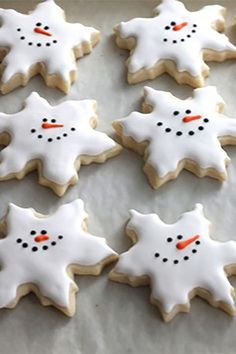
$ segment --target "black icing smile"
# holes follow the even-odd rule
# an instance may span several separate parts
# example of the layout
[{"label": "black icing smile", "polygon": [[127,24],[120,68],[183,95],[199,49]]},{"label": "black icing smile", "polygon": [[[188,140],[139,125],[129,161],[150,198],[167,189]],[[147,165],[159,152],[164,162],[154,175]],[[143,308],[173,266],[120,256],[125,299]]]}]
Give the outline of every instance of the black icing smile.
[{"label": "black icing smile", "polygon": [[58,236],[52,238],[49,234],[48,236],[47,230],[42,230],[37,233],[37,231],[35,230],[31,230],[29,234],[30,239],[31,238],[30,242],[26,242],[23,238],[18,238],[16,239],[16,243],[24,249],[28,249],[32,251],[33,252],[42,251],[46,251],[53,247],[55,247],[59,241],[63,240],[63,235],[56,235]]},{"label": "black icing smile", "polygon": [[[198,248],[201,243],[201,241],[197,238],[201,238],[199,236],[195,236],[196,240],[191,241],[187,246],[183,247],[183,248],[187,247],[187,253],[183,251],[183,249],[178,248],[178,245],[188,241],[189,240],[184,240],[182,235],[178,235],[175,237],[176,241],[171,237],[167,237],[166,241],[167,243],[178,242],[176,243],[175,243],[175,247],[179,249],[179,256],[172,259],[169,258],[165,255],[160,254],[158,250],[154,253],[154,257],[155,259],[160,261],[163,263],[170,263],[170,262],[175,265],[179,264],[181,262],[185,262],[187,261],[198,252]],[[184,252],[184,255],[181,253]]]},{"label": "black icing smile", "polygon": [[76,131],[76,127],[70,127],[69,130],[64,127],[64,125],[59,122],[58,123],[56,119],[52,119],[44,118],[43,117],[41,127],[37,129],[35,128],[31,128],[30,133],[35,135],[39,140],[47,140],[47,142],[59,141],[62,139],[66,138],[70,135],[71,131],[72,133]]},{"label": "black icing smile", "polygon": [[[161,129],[161,131],[169,134],[170,133],[174,134],[179,137],[182,136],[193,136],[198,133],[201,133],[205,129],[207,124],[211,121],[210,120],[209,118],[198,115],[193,115],[191,110],[187,109],[184,113],[185,114],[181,114],[181,124],[180,129],[174,129],[168,126],[164,126],[164,122],[160,121],[156,122],[156,126]],[[175,119],[179,119],[180,113],[179,111],[175,110],[173,113],[173,118]],[[188,124],[192,122],[195,122],[196,126],[197,127],[193,129],[191,125],[191,130],[186,130],[187,127],[188,129]]]},{"label": "black icing smile", "polygon": [[[22,34],[22,30],[19,26],[19,28],[17,28],[17,32],[19,32],[19,39],[24,42],[29,46],[41,47],[43,46],[50,47],[51,45],[55,45],[59,42],[55,39],[53,39],[53,35],[50,31],[49,33],[50,27],[48,26],[43,26],[41,22],[37,22],[35,25],[34,29],[33,27],[33,32],[37,33],[38,37],[38,40],[34,42],[32,40],[28,40],[26,36],[27,35]],[[44,37],[44,42],[43,40]]]},{"label": "black icing smile", "polygon": [[165,34],[169,34],[168,31],[171,31],[171,35],[173,35],[173,32],[177,31],[177,34],[179,30],[182,35],[182,30],[183,28],[188,29],[187,31],[187,33],[185,29],[185,33],[177,39],[170,38],[166,36],[166,37],[163,38],[163,42],[168,43],[176,44],[178,43],[182,43],[194,36],[197,32],[197,24],[188,25],[190,24],[186,22],[185,22],[178,24],[177,25],[175,21],[170,22],[170,24],[165,26],[164,28],[167,33]]}]

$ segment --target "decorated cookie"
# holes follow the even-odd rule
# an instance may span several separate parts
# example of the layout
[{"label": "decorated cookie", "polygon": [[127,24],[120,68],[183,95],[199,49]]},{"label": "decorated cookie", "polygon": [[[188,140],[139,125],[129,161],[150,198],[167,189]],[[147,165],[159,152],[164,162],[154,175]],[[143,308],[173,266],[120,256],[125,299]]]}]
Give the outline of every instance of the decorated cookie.
[{"label": "decorated cookie", "polygon": [[220,145],[236,144],[236,119],[229,118],[222,114],[224,107],[224,101],[218,94],[215,87],[196,88],[193,92],[193,97],[185,100],[178,99],[168,92],[160,91],[155,90],[149,87],[144,87],[144,94],[145,98],[143,106],[143,113],[135,112],[131,113],[128,117],[113,122],[113,125],[124,146],[128,147],[144,156],[145,161],[144,170],[153,188],[158,188],[169,180],[177,178],[181,170],[184,169],[191,171],[199,177],[208,176],[224,181],[227,177],[226,166],[230,159]]},{"label": "decorated cookie", "polygon": [[236,47],[230,43],[228,38],[223,34],[219,32],[224,30],[225,18],[224,20],[225,9],[218,5],[205,6],[199,11],[191,12],[186,9],[183,3],[175,0],[162,0],[161,4],[155,8],[156,17],[152,18],[136,18],[127,22],[121,22],[115,29],[117,45],[121,48],[127,49],[131,51],[131,55],[127,62],[128,68],[128,83],[136,83],[148,79],[153,79],[165,72],[169,73],[180,84],[186,83],[194,87],[200,87],[204,86],[204,77],[208,76],[209,72],[209,68],[204,61],[222,61],[228,58],[236,58]]},{"label": "decorated cookie", "polygon": [[63,10],[52,0],[47,0],[37,5],[36,9],[27,15],[19,13],[13,10],[0,9],[0,15],[2,26],[0,29],[0,43],[2,62],[0,66],[2,72],[0,86],[0,91],[4,94],[19,86],[25,86],[31,77],[41,73],[48,87],[57,87],[66,93],[69,91],[71,83],[75,81],[77,76],[76,59],[91,52],[92,48],[99,40],[100,34],[96,29],[84,26],[78,23],[70,23],[66,22]]},{"label": "decorated cookie", "polygon": [[39,176],[39,183],[53,189],[55,193],[61,196],[70,185],[74,185],[78,181],[77,172],[82,164],[89,164],[92,162],[102,163],[108,158],[116,155],[120,152],[121,147],[105,134],[94,130],[98,121],[96,113],[96,101],[91,100],[73,101],[66,101],[56,106],[52,106],[44,99],[34,92],[27,99],[23,110],[14,114],[6,114],[0,113],[0,144],[6,145],[5,149],[1,151],[0,156],[1,160],[0,167],[0,180],[5,180],[13,178],[21,179],[29,172],[38,168]]},{"label": "decorated cookie", "polygon": [[179,312],[188,312],[190,308],[190,301],[194,296],[199,296],[208,301],[212,306],[222,309],[231,315],[235,315],[235,307],[233,299],[234,290],[227,279],[227,275],[236,274],[236,245],[235,241],[223,242],[215,241],[209,237],[209,221],[204,217],[201,204],[197,204],[194,210],[183,214],[175,224],[166,224],[155,214],[141,214],[134,210],[130,212],[131,216],[126,229],[127,234],[135,245],[121,255],[117,264],[110,274],[110,278],[115,281],[127,283],[133,286],[150,285],[152,290],[151,295],[151,303],[159,307],[165,321],[169,321]]},{"label": "decorated cookie", "polygon": [[106,244],[105,239],[91,235],[87,231],[87,217],[82,200],[78,199],[70,203],[63,205],[52,215],[40,215],[32,209],[21,208],[11,203],[7,215],[0,225],[1,229],[7,236],[0,240],[0,260],[1,264],[0,277],[0,308],[11,308],[15,307],[20,298],[31,292],[35,293],[43,305],[52,305],[71,317],[75,312],[75,293],[79,290],[73,279],[74,274],[85,275],[98,275],[105,265],[117,259],[117,254]]}]

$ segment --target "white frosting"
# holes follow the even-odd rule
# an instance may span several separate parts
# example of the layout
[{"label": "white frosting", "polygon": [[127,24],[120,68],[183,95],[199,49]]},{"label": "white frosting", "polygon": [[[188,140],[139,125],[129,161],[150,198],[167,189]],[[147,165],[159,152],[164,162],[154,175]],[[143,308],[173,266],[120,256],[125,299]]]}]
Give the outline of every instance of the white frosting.
[{"label": "white frosting", "polygon": [[[134,210],[130,211],[131,217],[126,229],[134,230],[138,238],[137,243],[126,252],[121,255],[114,271],[129,276],[139,277],[146,275],[150,277],[152,292],[151,297],[161,303],[164,312],[168,313],[172,311],[174,306],[182,304],[189,305],[189,300],[188,296],[191,291],[196,288],[202,288],[210,292],[214,302],[222,301],[234,309],[234,303],[232,295],[232,288],[228,280],[224,271],[224,267],[229,265],[236,264],[236,243],[232,241],[222,243],[209,238],[209,221],[204,217],[201,204],[197,204],[194,210],[183,214],[179,220],[173,224],[166,224],[155,214],[151,214],[143,215]],[[198,235],[200,237],[181,250],[176,247],[178,243]],[[178,240],[178,236],[183,236]],[[162,260],[167,258],[167,262]]]},{"label": "white frosting", "polygon": [[[35,159],[42,160],[42,175],[48,180],[60,185],[68,184],[72,178],[77,178],[77,174],[75,166],[76,159],[83,155],[87,155],[91,157],[102,154],[115,147],[117,144],[105,134],[94,130],[91,126],[91,122],[92,118],[96,119],[96,102],[92,100],[71,101],[66,101],[56,106],[52,106],[34,91],[27,99],[23,110],[15,114],[6,114],[0,113],[0,133],[7,131],[11,138],[10,144],[5,149],[1,151],[0,178],[3,178],[12,173],[18,173],[23,170],[28,162]],[[49,124],[63,125],[63,127],[47,128],[43,128],[43,124]]]},{"label": "white frosting", "polygon": [[[236,119],[229,118],[219,113],[219,105],[223,105],[223,99],[219,96],[215,87],[196,88],[193,92],[193,97],[185,100],[178,99],[168,92],[160,91],[155,90],[149,87],[145,87],[145,102],[153,107],[153,112],[146,114],[135,112],[131,113],[129,116],[119,121],[123,128],[123,135],[130,136],[138,143],[145,141],[149,142],[147,149],[147,162],[154,167],[159,177],[163,177],[167,174],[176,170],[180,161],[184,159],[189,159],[195,161],[202,169],[212,168],[226,176],[226,170],[225,163],[229,158],[224,150],[222,149],[218,138],[225,136],[236,137]],[[200,116],[200,118],[189,122],[184,122],[183,118]],[[178,112],[177,116],[173,112]],[[168,132],[165,131],[170,129],[172,130]]]},{"label": "white frosting", "polygon": [[[153,18],[136,18],[127,22],[121,22],[117,27],[121,37],[124,38],[135,37],[137,41],[136,46],[131,55],[128,66],[130,72],[134,73],[142,69],[150,69],[159,61],[163,59],[169,59],[175,61],[178,72],[186,71],[193,76],[200,76],[203,70],[208,68],[203,59],[203,50],[208,49],[219,52],[227,51],[236,53],[236,47],[230,43],[227,37],[223,34],[217,32],[215,28],[217,23],[224,23],[224,19],[222,15],[224,8],[218,5],[206,6],[199,11],[189,12],[181,2],[174,0],[162,0],[162,4],[158,6],[155,10],[159,15]],[[187,22],[187,25],[178,30],[174,30],[174,24],[179,25]]]},{"label": "white frosting", "polygon": [[[58,306],[68,308],[69,306],[69,296],[71,289],[78,289],[75,283],[69,276],[67,272],[67,267],[72,264],[75,264],[86,267],[93,267],[104,261],[108,257],[116,254],[106,243],[104,238],[96,237],[89,234],[82,229],[82,224],[87,215],[84,209],[84,204],[82,200],[78,199],[70,203],[63,205],[53,214],[49,216],[36,216],[34,209],[28,209],[22,208],[10,203],[8,215],[6,219],[7,225],[7,235],[5,239],[0,240],[0,261],[1,265],[0,278],[0,308],[7,307],[16,297],[18,287],[23,284],[32,283],[38,286],[40,294],[50,299]],[[45,235],[50,238],[46,241],[36,242],[34,237]],[[35,246],[37,251],[32,251]],[[24,249],[24,244],[28,245]],[[48,249],[43,249],[46,245]]]},{"label": "white frosting", "polygon": [[[43,62],[46,66],[48,73],[60,75],[64,81],[70,81],[70,71],[77,71],[73,49],[85,42],[90,43],[92,34],[99,33],[95,28],[84,26],[78,23],[69,23],[65,21],[64,12],[53,0],[47,0],[37,5],[36,9],[27,15],[19,13],[13,10],[0,9],[0,17],[2,20],[2,26],[0,30],[0,47],[10,47],[9,52],[4,59],[2,64],[5,68],[1,80],[5,83],[11,79],[13,75],[20,73],[26,75],[32,65]],[[44,29],[52,35],[50,36],[35,32],[36,28]]]}]

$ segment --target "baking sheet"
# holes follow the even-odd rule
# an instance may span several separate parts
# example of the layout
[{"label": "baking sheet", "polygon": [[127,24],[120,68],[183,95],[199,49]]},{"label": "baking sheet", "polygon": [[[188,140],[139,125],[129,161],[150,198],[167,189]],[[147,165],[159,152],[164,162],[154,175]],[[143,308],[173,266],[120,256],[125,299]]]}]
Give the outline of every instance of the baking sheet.
[{"label": "baking sheet", "polygon": [[[34,295],[24,297],[14,310],[2,310],[0,314],[0,354],[20,353],[115,354],[142,354],[236,353],[236,321],[223,312],[213,308],[201,299],[193,299],[190,314],[178,314],[170,324],[164,324],[157,309],[149,303],[149,287],[135,288],[109,281],[106,277],[111,265],[98,277],[83,276],[75,278],[80,290],[77,296],[77,314],[70,320],[54,308],[41,306]],[[205,205],[205,214],[213,223],[212,236],[219,240],[236,239],[236,220],[235,216],[236,194],[236,147],[228,147],[227,152],[231,158],[228,181],[222,184],[210,178],[199,179],[189,172],[182,172],[178,179],[155,191],[151,189],[142,170],[143,161],[137,154],[126,150],[119,156],[101,165],[92,165],[81,168],[79,184],[71,189],[60,199],[48,189],[37,185],[37,173],[31,173],[21,181],[0,182],[0,216],[4,216],[9,202],[13,202],[21,206],[34,208],[42,213],[52,212],[59,205],[80,197],[85,201],[85,205],[90,217],[89,231],[96,235],[105,236],[110,246],[120,253],[128,249],[130,243],[124,233],[124,227],[128,217],[128,209],[133,208],[143,212],[157,212],[165,222],[174,222],[183,212],[192,208],[197,201]],[[25,98],[34,90],[54,104],[70,99],[94,98],[98,101],[100,122],[98,129],[112,135],[111,120],[127,115],[133,110],[140,110],[143,86],[147,84],[156,89],[168,90],[181,98],[189,97],[192,91],[190,87],[177,85],[175,81],[166,74],[156,80],[131,86],[127,85],[124,61],[128,53],[117,48],[111,35],[113,26],[123,20],[139,16],[149,17],[158,1],[146,0],[76,0],[57,1],[66,11],[68,20],[94,26],[102,31],[102,41],[89,56],[78,61],[79,77],[68,96],[63,95],[60,91],[47,88],[40,77],[32,79],[28,85],[0,98],[0,110],[11,114],[20,109]],[[216,85],[227,104],[226,111],[228,115],[236,118],[235,90],[236,84],[236,60],[218,64],[210,63],[211,75],[206,84]],[[227,21],[228,31],[231,40],[236,44],[236,28],[232,27],[236,8],[236,1],[217,1],[229,9]],[[37,2],[24,0],[12,1],[0,1],[0,7],[11,8],[24,12],[33,8]],[[205,4],[214,4],[214,1],[190,1],[184,1],[190,9],[197,9]],[[236,287],[236,280],[231,276],[231,283]]]}]

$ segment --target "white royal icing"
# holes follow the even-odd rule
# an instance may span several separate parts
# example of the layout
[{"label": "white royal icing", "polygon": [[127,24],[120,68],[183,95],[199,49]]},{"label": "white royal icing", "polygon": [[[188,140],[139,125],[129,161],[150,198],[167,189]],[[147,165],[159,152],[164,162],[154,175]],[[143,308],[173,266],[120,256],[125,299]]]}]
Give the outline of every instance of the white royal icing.
[{"label": "white royal icing", "polygon": [[[104,238],[93,236],[83,230],[82,225],[87,216],[84,208],[84,204],[82,200],[78,199],[70,203],[60,206],[58,210],[53,214],[49,216],[38,216],[32,208],[22,208],[10,203],[8,215],[6,219],[7,227],[7,234],[6,238],[0,240],[0,260],[1,264],[0,279],[0,308],[6,307],[12,303],[16,297],[18,288],[21,285],[31,283],[37,285],[41,295],[50,299],[57,305],[65,308],[69,308],[69,297],[71,289],[78,289],[75,283],[69,276],[67,270],[68,266],[73,264],[85,267],[94,267],[105,260],[108,257],[117,254],[109,247],[108,247]],[[48,238],[39,242],[38,239],[43,236]]]},{"label": "white royal icing", "polygon": [[[133,210],[130,212],[131,218],[127,226],[127,230],[133,230],[137,236],[137,243],[126,252],[121,254],[118,262],[113,271],[114,272],[128,276],[140,277],[147,275],[150,279],[152,291],[151,298],[160,302],[164,312],[169,313],[173,310],[174,306],[183,304],[190,305],[188,296],[191,291],[196,288],[201,288],[210,292],[214,302],[222,301],[228,305],[234,310],[235,308],[232,293],[232,288],[225,274],[224,267],[236,264],[236,244],[234,241],[224,242],[219,242],[214,240],[209,237],[209,221],[204,217],[201,204],[197,204],[194,210],[183,214],[179,220],[173,224],[166,224],[155,214],[150,214],[144,215]],[[186,247],[181,249],[177,248],[177,244],[190,239],[195,236],[195,241],[190,242]]]},{"label": "white royal icing", "polygon": [[207,49],[219,52],[226,52],[236,53],[236,47],[230,43],[227,37],[223,34],[217,32],[216,27],[218,23],[224,23],[224,19],[223,14],[224,8],[218,5],[206,6],[199,11],[189,12],[181,2],[174,0],[162,0],[162,3],[154,11],[160,15],[153,18],[136,18],[126,22],[122,22],[116,27],[120,34],[121,38],[135,37],[137,41],[135,47],[129,60],[128,68],[131,73],[135,73],[141,69],[151,69],[159,61],[163,59],[168,59],[173,60],[176,64],[178,72],[186,71],[193,76],[200,76],[203,70],[208,68],[203,59],[203,50]]},{"label": "white royal icing", "polygon": [[[63,102],[56,106],[52,106],[34,91],[26,100],[24,109],[18,113],[12,114],[8,114],[0,113],[0,133],[7,132],[11,138],[9,145],[0,153],[1,160],[0,167],[0,179],[12,173],[16,174],[23,170],[28,162],[35,159],[42,160],[42,175],[48,180],[60,185],[68,184],[72,178],[78,178],[75,163],[76,159],[82,156],[86,155],[90,157],[90,162],[97,156],[115,148],[118,145],[104,133],[95,131],[92,126],[92,120],[96,120],[96,101],[90,100],[73,101],[71,100]],[[52,125],[52,128],[44,128],[48,124]],[[63,125],[58,127],[54,124]]]},{"label": "white royal icing", "polygon": [[[213,168],[226,177],[226,168],[225,163],[230,160],[228,156],[221,146],[219,138],[227,136],[236,138],[236,119],[229,118],[218,112],[224,103],[222,98],[218,94],[216,88],[211,86],[207,87],[193,90],[193,97],[183,100],[177,98],[168,92],[160,91],[155,90],[149,87],[144,87],[145,95],[145,102],[153,107],[152,113],[145,113],[133,112],[127,117],[118,121],[122,126],[124,136],[130,136],[138,143],[148,141],[146,154],[148,163],[156,170],[158,176],[162,178],[169,173],[176,170],[180,161],[187,159],[195,161],[202,169]],[[197,119],[185,123],[184,120],[192,117]]]},{"label": "white royal icing", "polygon": [[[90,43],[92,35],[98,33],[96,29],[84,26],[78,23],[69,23],[65,21],[64,12],[53,0],[47,0],[37,5],[35,10],[26,15],[19,13],[14,10],[0,9],[0,17],[2,21],[2,26],[0,29],[0,46],[9,48],[9,51],[2,63],[4,69],[1,80],[5,83],[9,81],[14,75],[19,73],[26,75],[32,65],[43,62],[47,69],[48,74],[59,74],[64,81],[70,81],[70,72],[77,72],[73,48],[80,46],[84,43]],[[39,29],[46,31],[49,35],[36,32]]]}]

